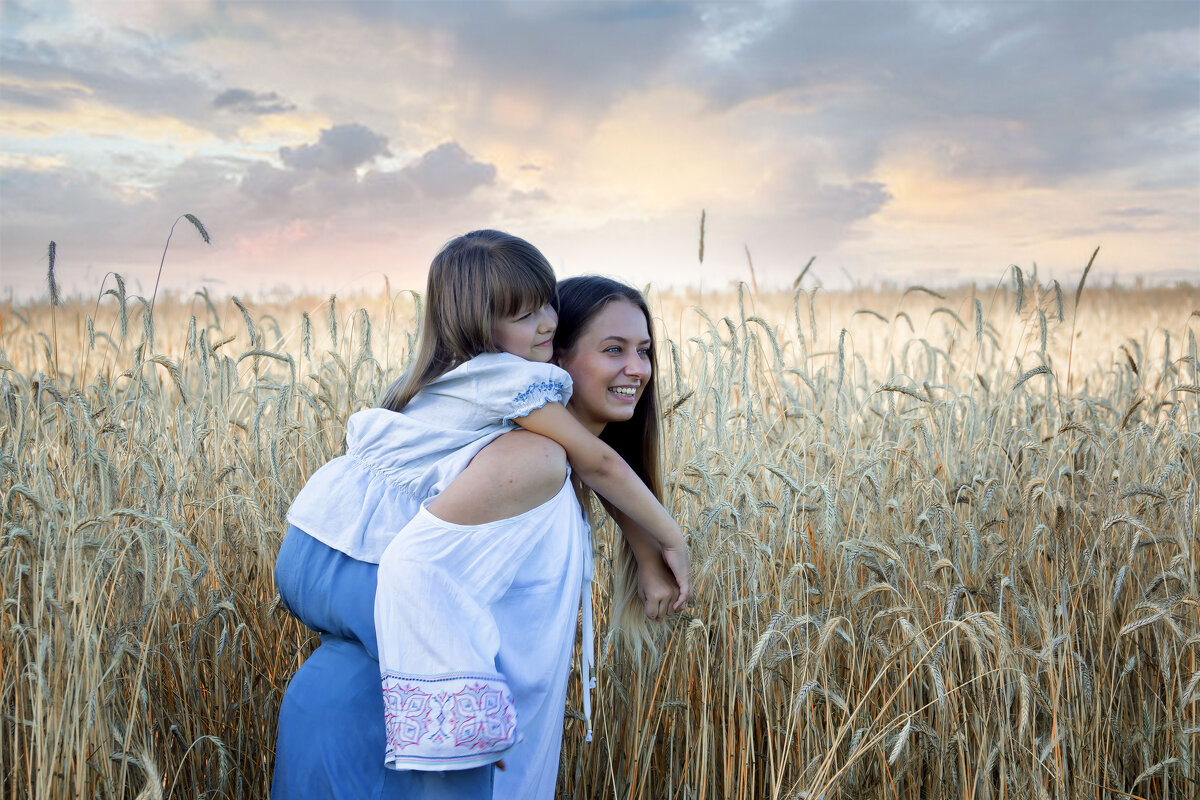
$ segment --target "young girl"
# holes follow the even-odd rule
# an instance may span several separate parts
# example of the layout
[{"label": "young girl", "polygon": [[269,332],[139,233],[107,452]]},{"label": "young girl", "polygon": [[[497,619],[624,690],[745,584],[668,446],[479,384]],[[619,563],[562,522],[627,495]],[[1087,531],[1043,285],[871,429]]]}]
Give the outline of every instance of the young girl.
[{"label": "young girl", "polygon": [[[352,415],[347,429],[347,454],[320,468],[300,493],[287,516],[291,526],[277,562],[277,580],[283,602],[311,627],[327,632],[331,643],[358,642],[374,656],[384,655],[384,686],[388,693],[388,762],[395,768],[451,771],[496,760],[515,740],[511,703],[486,668],[497,647],[472,613],[480,598],[461,591],[465,580],[474,591],[484,579],[499,587],[507,574],[504,564],[488,568],[440,545],[447,537],[431,518],[423,535],[405,527],[422,515],[422,502],[439,494],[487,443],[519,424],[560,442],[577,474],[653,538],[678,582],[677,610],[690,596],[688,557],[678,527],[624,460],[585,429],[563,407],[571,395],[571,377],[548,363],[556,317],[547,303],[554,291],[553,272],[537,250],[520,239],[492,231],[478,231],[449,242],[431,265],[421,343],[411,371],[389,391],[384,406]],[[282,796],[304,781],[287,780],[287,713],[305,698],[290,686],[281,715],[276,794]],[[372,624],[374,568],[402,528],[409,532],[394,549],[387,575],[380,576],[378,623]],[[455,691],[413,691],[414,680],[428,689],[443,672],[455,672]],[[453,722],[473,703],[474,738],[461,739],[466,726]],[[517,564],[532,538],[524,536],[506,560]]]}]

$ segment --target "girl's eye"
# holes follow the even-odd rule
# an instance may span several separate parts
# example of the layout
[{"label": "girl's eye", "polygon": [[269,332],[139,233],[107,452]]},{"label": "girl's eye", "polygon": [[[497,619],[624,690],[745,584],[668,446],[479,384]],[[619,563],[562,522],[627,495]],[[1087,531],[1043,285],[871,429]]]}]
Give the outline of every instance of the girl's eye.
[{"label": "girl's eye", "polygon": [[527,312],[517,317],[516,316],[516,321],[523,321],[530,318],[532,316],[532,312]]}]

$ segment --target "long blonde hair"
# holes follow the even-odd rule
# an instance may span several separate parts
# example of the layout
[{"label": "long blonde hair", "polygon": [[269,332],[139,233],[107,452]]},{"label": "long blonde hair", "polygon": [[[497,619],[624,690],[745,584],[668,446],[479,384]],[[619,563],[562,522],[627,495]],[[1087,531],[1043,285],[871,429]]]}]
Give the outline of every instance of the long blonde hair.
[{"label": "long blonde hair", "polygon": [[[652,319],[645,299],[639,291],[625,284],[600,276],[583,276],[562,280],[558,285],[555,303],[559,318],[554,343],[557,360],[569,353],[592,320],[611,302],[628,301],[642,312],[651,335],[649,353],[651,372],[632,417],[625,421],[608,423],[598,437],[611,446],[631,467],[660,502],[662,497],[661,423],[656,385],[657,368]],[[638,564],[624,537],[618,534],[612,561],[614,582],[611,620],[613,632],[621,632],[636,655],[644,648],[654,650],[653,634],[637,593]]]},{"label": "long blonde hair", "polygon": [[523,239],[496,230],[478,230],[460,236],[447,243],[431,261],[427,283],[425,308],[416,352],[410,368],[388,388],[379,406],[399,412],[425,386],[458,364],[482,353],[499,352],[492,335],[493,321],[539,307],[554,298],[556,287],[554,271],[540,251]]}]

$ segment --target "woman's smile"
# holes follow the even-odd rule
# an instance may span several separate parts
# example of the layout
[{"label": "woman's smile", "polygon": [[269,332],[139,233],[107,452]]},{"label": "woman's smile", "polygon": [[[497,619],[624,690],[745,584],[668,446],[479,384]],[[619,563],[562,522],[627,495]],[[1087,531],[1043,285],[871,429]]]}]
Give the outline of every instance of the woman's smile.
[{"label": "woman's smile", "polygon": [[560,364],[572,377],[575,386],[569,405],[583,424],[596,433],[606,424],[630,419],[651,375],[650,349],[652,342],[645,315],[637,306],[624,299],[617,299],[610,302],[593,317]]}]

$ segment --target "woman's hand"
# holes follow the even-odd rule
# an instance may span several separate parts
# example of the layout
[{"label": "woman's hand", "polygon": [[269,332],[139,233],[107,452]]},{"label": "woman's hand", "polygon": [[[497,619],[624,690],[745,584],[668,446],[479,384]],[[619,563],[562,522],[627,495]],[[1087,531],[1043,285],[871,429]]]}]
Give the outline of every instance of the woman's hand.
[{"label": "woman's hand", "polygon": [[659,558],[648,558],[644,564],[639,562],[637,578],[637,587],[638,595],[643,604],[646,615],[649,619],[657,621],[666,617],[679,596],[679,588],[666,564]]},{"label": "woman's hand", "polygon": [[664,547],[661,552],[663,561],[670,570],[678,587],[678,595],[671,607],[673,611],[680,611],[692,597],[690,558],[686,544],[682,543],[677,547]]},{"label": "woman's hand", "polygon": [[692,597],[690,559],[686,543],[676,523],[670,520],[676,534],[673,541],[678,543],[667,547],[661,547],[646,529],[632,520],[627,514],[605,502],[605,507],[618,523],[630,548],[634,554],[638,565],[638,592],[649,618],[657,620],[662,618],[672,611],[679,612]]}]

